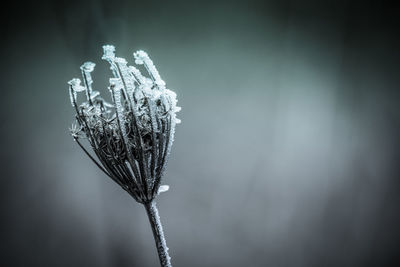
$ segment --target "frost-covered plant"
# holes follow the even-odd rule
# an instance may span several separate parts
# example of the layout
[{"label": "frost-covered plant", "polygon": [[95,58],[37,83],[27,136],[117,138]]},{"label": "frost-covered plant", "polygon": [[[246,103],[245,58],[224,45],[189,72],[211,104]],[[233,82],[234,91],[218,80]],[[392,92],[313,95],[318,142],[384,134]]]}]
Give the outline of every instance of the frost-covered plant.
[{"label": "frost-covered plant", "polygon": [[[91,73],[96,65],[91,62],[84,63],[81,67],[83,82],[79,79],[75,78],[68,82],[71,102],[76,112],[76,121],[70,129],[73,138],[95,164],[109,177],[119,185],[137,201],[145,206],[153,232],[160,260],[161,266],[171,266],[169,254],[155,201],[156,196],[162,192],[167,191],[169,187],[165,185],[161,186],[161,179],[163,175],[174,138],[175,126],[181,121],[175,117],[180,108],[176,106],[177,101],[175,93],[166,87],[152,61],[144,51],[137,51],[134,55],[136,65],[143,65],[149,74],[150,78],[143,76],[135,66],[128,66],[126,60],[115,56],[115,48],[111,45],[105,45],[102,59],[109,62],[113,76],[110,80],[109,90],[113,104],[108,103],[101,97],[99,92],[92,89],[92,80]],[[80,141],[82,138],[87,140],[96,156],[92,156]],[[77,95],[84,92],[87,100],[80,104],[77,103]]]}]

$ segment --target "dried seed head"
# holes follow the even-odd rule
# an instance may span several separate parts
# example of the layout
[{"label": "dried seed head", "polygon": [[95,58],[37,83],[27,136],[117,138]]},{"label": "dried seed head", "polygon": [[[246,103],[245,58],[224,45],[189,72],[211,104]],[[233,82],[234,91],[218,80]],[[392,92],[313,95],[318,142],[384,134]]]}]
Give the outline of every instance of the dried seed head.
[{"label": "dried seed head", "polygon": [[[81,80],[76,78],[68,82],[71,102],[75,108],[77,124],[70,129],[72,135],[81,147],[96,164],[103,171],[140,203],[147,203],[154,199],[157,194],[164,191],[167,187],[160,187],[161,178],[164,172],[174,137],[175,125],[181,121],[176,118],[176,114],[181,108],[176,106],[177,101],[175,92],[165,88],[165,85],[152,61],[144,51],[137,51],[134,55],[136,63],[145,67],[149,74],[150,78],[144,77],[136,67],[127,65],[127,61],[123,58],[115,57],[115,47],[111,45],[103,46],[104,53],[102,58],[110,63],[113,76],[110,80],[109,89],[113,104],[108,103],[101,98],[99,91],[92,91],[92,81],[91,73],[96,65],[91,62],[84,63],[81,68],[84,85],[81,85]],[[86,136],[97,158],[91,156],[79,141],[82,135]],[[85,91],[87,100],[79,105],[77,103],[77,94]]]}]

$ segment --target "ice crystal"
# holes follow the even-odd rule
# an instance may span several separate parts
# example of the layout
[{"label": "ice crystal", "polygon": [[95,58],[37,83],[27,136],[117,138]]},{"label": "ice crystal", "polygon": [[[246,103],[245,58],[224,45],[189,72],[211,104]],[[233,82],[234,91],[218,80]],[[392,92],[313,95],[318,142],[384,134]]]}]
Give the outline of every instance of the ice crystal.
[{"label": "ice crystal", "polygon": [[[175,125],[181,121],[175,117],[180,108],[176,106],[177,101],[175,92],[167,89],[156,68],[146,52],[138,50],[134,55],[136,64],[143,65],[149,74],[149,78],[142,75],[139,69],[133,66],[128,66],[126,59],[115,56],[115,47],[111,45],[106,45],[102,47],[104,52],[102,59],[109,63],[113,76],[110,80],[109,90],[113,104],[108,103],[92,88],[93,82],[91,74],[94,70],[95,64],[91,62],[85,62],[81,67],[83,85],[80,79],[75,78],[68,82],[71,102],[76,112],[76,123],[70,129],[73,138],[98,167],[125,190],[137,201],[144,204],[149,203],[160,193],[168,190],[168,186],[160,186],[174,138]],[[85,135],[95,155],[93,157],[80,141]],[[78,105],[77,100],[78,94],[86,93],[86,101]]]}]

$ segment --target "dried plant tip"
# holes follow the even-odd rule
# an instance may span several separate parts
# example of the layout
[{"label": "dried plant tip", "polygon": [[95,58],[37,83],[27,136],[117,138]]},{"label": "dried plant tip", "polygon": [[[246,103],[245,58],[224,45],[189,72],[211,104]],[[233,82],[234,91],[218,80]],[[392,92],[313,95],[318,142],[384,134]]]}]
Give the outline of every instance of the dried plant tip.
[{"label": "dried plant tip", "polygon": [[[160,186],[174,138],[175,126],[181,121],[175,117],[181,108],[176,106],[177,100],[174,92],[166,88],[165,84],[147,53],[141,50],[134,53],[136,64],[144,65],[150,77],[144,76],[137,67],[127,65],[127,61],[123,58],[115,56],[115,47],[111,45],[104,45],[102,59],[108,61],[113,77],[109,79],[109,89],[113,104],[108,103],[101,97],[99,92],[91,90],[93,82],[91,74],[94,70],[96,63],[86,62],[81,66],[83,85],[81,85],[81,80],[76,78],[69,81],[69,91],[72,105],[76,111],[76,122],[70,129],[71,135],[92,161],[108,176],[132,196],[136,201],[145,205],[151,222],[162,266],[171,266],[166,245],[154,200],[159,193],[166,192],[170,187],[166,185]],[[92,156],[79,139],[85,136],[96,156]],[[77,92],[86,92],[87,101],[77,104]]]},{"label": "dried plant tip", "polygon": [[103,47],[103,51],[104,53],[102,57],[103,60],[113,60],[115,56],[115,47],[112,45],[104,45]]},{"label": "dried plant tip", "polygon": [[96,64],[92,62],[86,62],[80,67],[81,69],[81,70],[87,73],[93,72],[94,70],[94,68]]}]

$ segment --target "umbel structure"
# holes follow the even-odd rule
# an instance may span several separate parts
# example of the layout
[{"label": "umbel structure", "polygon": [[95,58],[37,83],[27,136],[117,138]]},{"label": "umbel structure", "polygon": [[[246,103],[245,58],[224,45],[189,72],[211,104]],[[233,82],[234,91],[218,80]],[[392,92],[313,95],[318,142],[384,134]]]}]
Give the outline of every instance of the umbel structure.
[{"label": "umbel structure", "polygon": [[[140,50],[133,54],[136,64],[145,68],[150,77],[145,77],[137,67],[128,65],[126,59],[115,56],[115,46],[105,44],[102,59],[109,63],[113,77],[109,79],[109,91],[111,95],[112,103],[106,102],[92,87],[93,82],[91,74],[96,63],[86,62],[81,66],[82,80],[75,78],[68,82],[71,103],[76,112],[76,121],[72,126],[70,130],[74,139],[92,161],[109,177],[126,191],[138,202],[145,206],[149,218],[156,244],[161,266],[171,266],[169,254],[155,201],[156,196],[160,193],[168,190],[168,186],[160,184],[162,179],[174,139],[175,127],[181,121],[176,118],[176,114],[181,108],[177,106],[176,94],[167,88],[165,83],[161,78],[156,68],[146,52]],[[81,140],[85,138],[93,153],[89,152]],[[78,98],[85,98],[83,102],[78,104]]]}]

